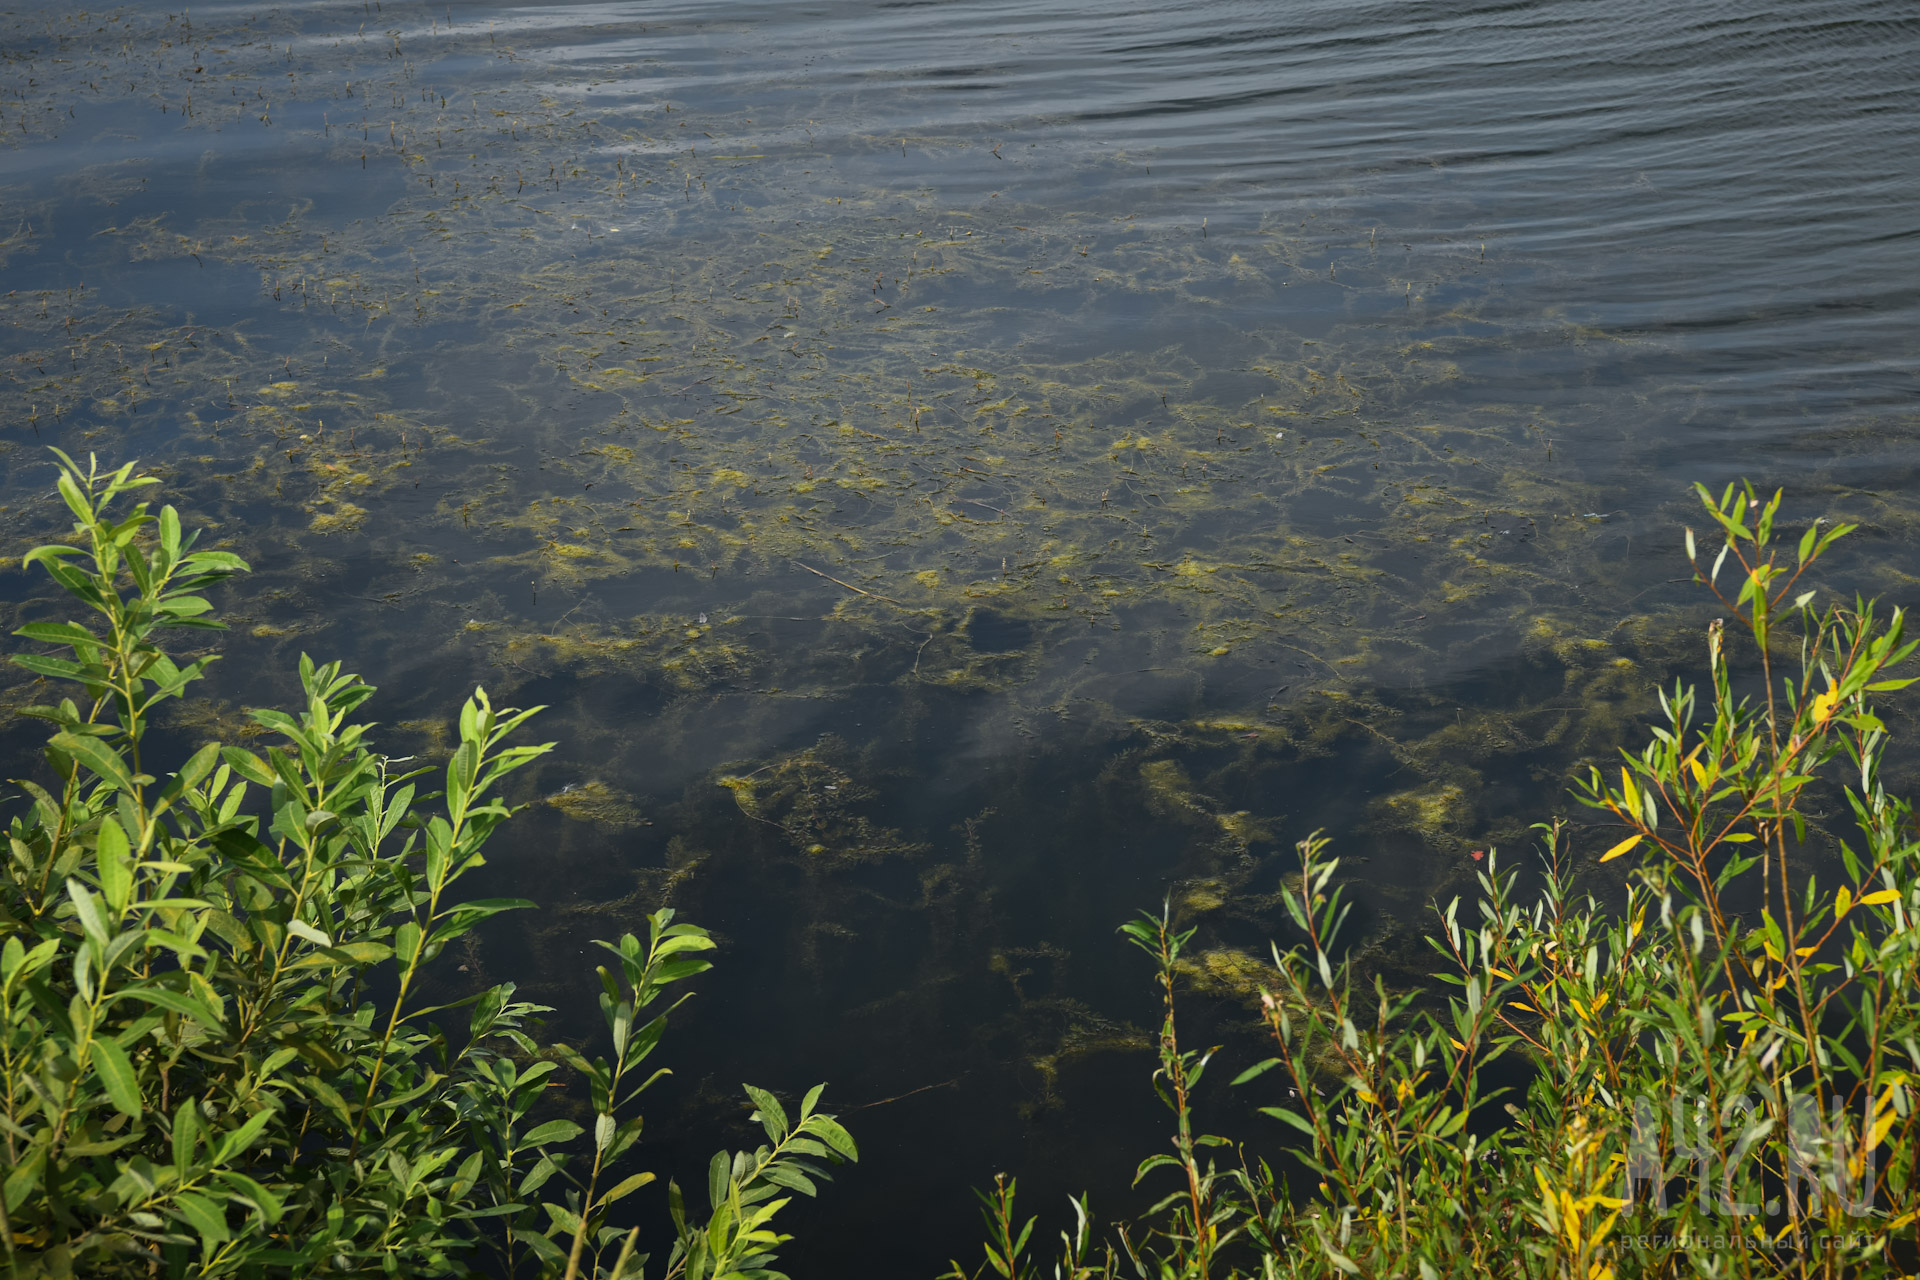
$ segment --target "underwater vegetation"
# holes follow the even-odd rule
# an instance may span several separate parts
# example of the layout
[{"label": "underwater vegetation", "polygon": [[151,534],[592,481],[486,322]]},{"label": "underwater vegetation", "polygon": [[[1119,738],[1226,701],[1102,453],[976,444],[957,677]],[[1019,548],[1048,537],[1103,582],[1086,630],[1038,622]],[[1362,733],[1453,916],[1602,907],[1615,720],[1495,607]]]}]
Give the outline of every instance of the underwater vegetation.
[{"label": "underwater vegetation", "polygon": [[[1266,942],[1286,925],[1293,842],[1316,827],[1336,831],[1355,885],[1354,963],[1404,991],[1430,971],[1421,912],[1477,883],[1476,849],[1520,847],[1567,777],[1636,740],[1668,676],[1697,666],[1699,612],[1663,551],[1683,494],[1653,449],[1626,482],[1665,497],[1625,505],[1620,467],[1670,420],[1564,372],[1578,353],[1668,341],[1604,326],[1578,305],[1516,317],[1503,281],[1560,272],[1551,260],[1502,264],[1415,213],[1399,226],[1278,200],[1254,218],[1182,226],[1138,180],[1151,155],[891,126],[856,113],[830,124],[781,91],[756,102],[693,91],[673,59],[681,20],[610,15],[603,50],[562,58],[507,20],[422,4],[331,3],[251,14],[45,9],[0,15],[0,137],[28,174],[0,195],[0,548],[20,555],[53,535],[42,444],[144,460],[217,547],[257,565],[198,698],[157,707],[153,730],[188,747],[264,736],[250,709],[298,701],[297,656],[327,652],[383,687],[382,747],[443,768],[458,746],[444,712],[481,684],[503,703],[539,705],[558,747],[517,776],[532,807],[498,835],[477,883],[545,910],[458,940],[469,977],[510,975],[576,1038],[602,1025],[575,981],[590,945],[671,906],[726,947],[711,1008],[763,992],[799,1087],[828,1075],[856,1101],[931,1107],[1065,1156],[1076,1101],[1155,1042],[1156,1017],[1115,969],[1108,932],[1138,905],[1170,896],[1182,978],[1240,1032],[1276,979]],[[1845,518],[1875,547],[1835,580],[1839,589],[1904,590],[1917,514],[1903,494],[1848,487],[1833,459],[1871,456],[1907,419],[1809,430],[1788,524]],[[736,1122],[736,1078],[764,1079],[721,1015],[690,1006],[680,1033],[711,1071],[659,1126],[666,1142]],[[42,617],[45,584],[11,578],[0,608],[11,625]],[[0,681],[7,718],[45,695],[17,675]]]}]

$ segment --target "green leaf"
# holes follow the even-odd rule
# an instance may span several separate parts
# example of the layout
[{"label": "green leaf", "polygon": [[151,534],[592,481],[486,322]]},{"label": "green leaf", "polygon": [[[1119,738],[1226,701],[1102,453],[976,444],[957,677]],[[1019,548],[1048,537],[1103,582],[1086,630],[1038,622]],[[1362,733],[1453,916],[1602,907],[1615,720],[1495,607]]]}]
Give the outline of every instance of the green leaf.
[{"label": "green leaf", "polygon": [[515,1193],[519,1197],[524,1198],[529,1196],[547,1181],[557,1171],[558,1166],[550,1156],[543,1156],[521,1182]]},{"label": "green leaf", "polygon": [[66,886],[83,929],[88,937],[96,946],[104,948],[108,940],[108,927],[93,896],[79,880],[69,877]]},{"label": "green leaf", "polygon": [[197,1148],[200,1129],[199,1118],[195,1101],[190,1098],[183,1102],[176,1113],[172,1131],[172,1149],[176,1172],[183,1182],[189,1177],[194,1165],[194,1155]]},{"label": "green leaf", "polygon": [[0,1192],[9,1213],[17,1213],[28,1198],[39,1185],[45,1167],[46,1147],[36,1145],[6,1175],[4,1184],[0,1184]]},{"label": "green leaf", "polygon": [[59,494],[82,525],[90,525],[96,522],[96,512],[89,494],[80,487],[73,472],[63,469],[56,479],[56,487]]},{"label": "green leaf", "polygon": [[253,1114],[239,1127],[220,1135],[215,1163],[224,1163],[250,1148],[277,1113],[269,1106]]},{"label": "green leaf", "polygon": [[208,571],[225,573],[250,572],[250,564],[234,553],[219,551],[201,551],[192,553],[183,560],[182,565],[195,573]]},{"label": "green leaf", "polygon": [[286,928],[289,933],[304,940],[324,948],[332,948],[334,944],[330,936],[324,932],[298,919],[294,919],[287,922]]},{"label": "green leaf", "polygon": [[47,678],[83,680],[89,668],[73,660],[35,654],[18,654],[10,656],[10,662],[33,673]]},{"label": "green leaf", "polygon": [[817,1188],[813,1181],[796,1169],[776,1162],[763,1169],[761,1175],[767,1182],[812,1197],[817,1196]]},{"label": "green leaf", "polygon": [[1311,1138],[1316,1138],[1317,1134],[1309,1121],[1292,1111],[1278,1107],[1260,1108],[1261,1113],[1282,1121],[1299,1130]]},{"label": "green leaf", "polygon": [[[392,948],[382,943],[366,941],[356,941],[323,948],[309,953],[288,966],[289,970],[310,967],[324,967],[330,964],[341,964],[358,967],[382,963],[394,955]],[[408,1014],[409,1019],[419,1014]]]},{"label": "green leaf", "polygon": [[599,1201],[601,1208],[610,1205],[655,1180],[655,1174],[648,1172],[630,1175],[604,1194]]},{"label": "green leaf", "polygon": [[143,1104],[134,1069],[126,1052],[116,1041],[105,1038],[96,1038],[92,1042],[93,1065],[114,1107],[130,1118],[137,1120],[143,1113]]},{"label": "green leaf", "polygon": [[108,994],[104,1003],[110,1003],[123,998],[132,998],[191,1018],[214,1030],[223,1029],[223,1019],[202,1002],[190,996],[150,982],[121,988]]},{"label": "green leaf", "polygon": [[110,816],[103,820],[96,836],[96,869],[101,889],[116,922],[126,910],[131,897],[133,878],[133,862],[128,837],[117,820]]},{"label": "green leaf", "polygon": [[483,920],[506,911],[537,908],[535,901],[518,898],[494,898],[465,902],[447,909],[436,920],[435,938],[443,943],[461,935]]},{"label": "green leaf", "polygon": [[132,776],[120,756],[97,738],[85,737],[69,732],[60,732],[49,739],[49,745],[73,758],[100,777],[122,790],[131,792],[135,789]]},{"label": "green leaf", "polygon": [[248,781],[266,788],[272,788],[278,779],[273,771],[257,756],[252,753],[236,747],[223,747],[220,756],[235,772]]},{"label": "green leaf", "polygon": [[1280,1063],[1280,1058],[1269,1058],[1248,1068],[1235,1077],[1231,1084],[1237,1086],[1250,1081],[1264,1074]]},{"label": "green leaf", "polygon": [[103,649],[110,648],[109,644],[84,627],[72,622],[53,623],[29,623],[17,629],[13,635],[38,642]]},{"label": "green leaf", "polygon": [[216,1175],[217,1180],[228,1189],[229,1193],[236,1201],[257,1209],[268,1224],[277,1223],[284,1211],[281,1201],[261,1184],[248,1176],[231,1170],[224,1170]]},{"label": "green leaf", "polygon": [[825,1141],[847,1160],[854,1161],[858,1160],[857,1148],[851,1135],[833,1117],[817,1114],[807,1120],[806,1129]]},{"label": "green leaf", "polygon": [[532,1146],[542,1146],[553,1143],[572,1141],[584,1132],[582,1125],[566,1120],[551,1120],[538,1126],[523,1137],[521,1145],[525,1147]]},{"label": "green leaf", "polygon": [[[328,1082],[316,1076],[311,1076],[302,1082],[307,1091],[336,1117],[344,1127],[353,1126],[352,1109],[343,1096]],[[297,1046],[303,1057],[319,1058],[335,1069],[344,1065],[344,1059],[327,1047],[316,1044],[303,1043]]]},{"label": "green leaf", "polygon": [[786,1112],[776,1098],[766,1090],[748,1084],[743,1086],[745,1092],[756,1107],[756,1113],[752,1118],[759,1120],[772,1143],[779,1144],[788,1134],[790,1127]]},{"label": "green leaf", "polygon": [[666,961],[657,965],[652,973],[655,982],[662,985],[706,972],[713,967],[711,962],[704,959],[683,959]]},{"label": "green leaf", "polygon": [[231,1236],[223,1211],[212,1202],[194,1193],[184,1192],[176,1197],[173,1206],[177,1216],[190,1225],[204,1242],[216,1244],[226,1242]]}]

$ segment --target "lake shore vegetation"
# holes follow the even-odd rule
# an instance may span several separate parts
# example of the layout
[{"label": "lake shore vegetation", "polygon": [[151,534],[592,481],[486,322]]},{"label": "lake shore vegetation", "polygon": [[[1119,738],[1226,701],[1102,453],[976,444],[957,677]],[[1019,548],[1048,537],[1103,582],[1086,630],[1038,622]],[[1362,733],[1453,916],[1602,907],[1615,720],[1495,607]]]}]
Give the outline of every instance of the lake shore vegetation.
[{"label": "lake shore vegetation", "polygon": [[489,917],[534,905],[521,899],[460,899],[456,883],[483,864],[488,838],[512,815],[499,783],[550,748],[511,741],[540,708],[500,709],[478,688],[458,713],[458,742],[443,772],[411,768],[378,752],[357,713],[376,691],[336,663],[300,662],[301,707],[251,713],[268,746],[204,745],[168,772],[147,744],[156,706],[189,695],[213,655],[179,664],[161,645],[170,635],[221,627],[204,592],[249,569],[232,553],[198,549],[173,507],[113,509],[154,479],[61,456],[57,489],[74,516],[74,545],[41,545],[25,556],[64,589],[82,619],[31,623],[18,633],[38,650],[12,659],[67,696],[26,712],[48,723],[44,783],[22,780],[0,890],[0,1137],[5,1157],[0,1244],[10,1277],[135,1276],[489,1275],[582,1278],[773,1276],[778,1211],[857,1150],[812,1089],[792,1112],[768,1091],[745,1089],[764,1144],[714,1154],[702,1196],[667,1187],[673,1245],[652,1269],[616,1213],[654,1175],[625,1169],[642,1128],[637,1098],[666,1072],[651,1065],[682,983],[710,967],[711,937],[665,910],[602,949],[603,1052],[537,1039],[543,1007],[517,998],[512,982],[434,1003],[428,973],[449,946]]},{"label": "lake shore vegetation", "polygon": [[[1429,937],[1443,990],[1399,990],[1366,975],[1352,947],[1349,899],[1326,837],[1303,839],[1282,897],[1289,926],[1258,981],[1257,1020],[1270,1052],[1233,1082],[1263,1094],[1271,1135],[1210,1135],[1195,1099],[1215,1053],[1183,1042],[1180,1002],[1193,983],[1192,931],[1167,907],[1121,928],[1148,958],[1161,1012],[1152,1082],[1172,1121],[1169,1144],[1140,1163],[1136,1184],[1164,1197],[1133,1221],[1102,1222],[1082,1197],[1057,1237],[1039,1233],[1007,1175],[981,1193],[987,1240],[951,1280],[1230,1280],[1235,1277],[1866,1277],[1910,1274],[1920,1205],[1913,1130],[1920,1045],[1920,839],[1912,807],[1882,783],[1892,730],[1872,702],[1909,684],[1904,614],[1861,599],[1823,604],[1808,574],[1849,527],[1812,522],[1791,545],[1778,526],[1779,494],[1699,491],[1713,555],[1685,535],[1694,574],[1725,610],[1706,630],[1706,686],[1672,685],[1645,749],[1588,771],[1574,796],[1615,832],[1592,851],[1560,820],[1539,827],[1542,867],[1531,879],[1485,850],[1474,901],[1436,905]],[[517,741],[534,714],[471,694],[444,771],[381,755],[359,713],[376,691],[337,664],[301,660],[299,708],[251,712],[265,748],[213,742],[164,765],[148,738],[157,705],[189,696],[215,655],[180,662],[162,642],[219,626],[206,593],[249,568],[232,553],[199,549],[174,508],[124,503],[153,478],[60,456],[59,492],[74,516],[74,541],[27,554],[81,608],[76,619],[29,623],[14,661],[48,685],[43,781],[19,781],[0,893],[0,1239],[10,1276],[449,1275],[770,1280],[783,1237],[773,1219],[858,1152],[815,1088],[791,1104],[750,1085],[743,1101],[765,1142],[715,1154],[697,1195],[667,1186],[670,1248],[650,1259],[624,1210],[655,1175],[634,1169],[640,1095],[665,1072],[650,1060],[715,941],[665,908],[602,949],[603,1044],[553,1041],[511,982],[446,1000],[432,973],[452,943],[523,899],[462,899],[455,890],[514,811],[500,784],[551,746]]]}]

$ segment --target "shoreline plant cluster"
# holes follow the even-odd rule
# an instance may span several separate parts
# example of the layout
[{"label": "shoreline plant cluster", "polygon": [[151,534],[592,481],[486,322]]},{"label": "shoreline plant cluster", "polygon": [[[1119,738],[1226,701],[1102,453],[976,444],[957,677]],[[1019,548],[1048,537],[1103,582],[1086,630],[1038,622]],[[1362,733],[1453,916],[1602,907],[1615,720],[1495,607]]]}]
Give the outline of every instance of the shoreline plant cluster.
[{"label": "shoreline plant cluster", "polygon": [[[1582,893],[1566,826],[1541,827],[1547,870],[1536,894],[1490,853],[1475,903],[1440,907],[1432,937],[1446,994],[1367,989],[1346,949],[1347,906],[1325,838],[1303,840],[1259,1008],[1273,1055],[1239,1075],[1295,1144],[1279,1167],[1202,1128],[1193,1097],[1214,1053],[1182,1046],[1178,1009],[1191,936],[1165,909],[1122,930],[1150,958],[1164,1011],[1153,1083],[1174,1120],[1170,1146],[1141,1163],[1137,1181],[1168,1193],[1136,1222],[1101,1225],[1081,1198],[1054,1249],[1019,1212],[1013,1178],[984,1191],[985,1255],[949,1277],[1182,1280],[1287,1277],[1895,1276],[1912,1272],[1920,1187],[1914,1166],[1914,1075],[1920,1064],[1920,843],[1911,806],[1881,785],[1890,732],[1870,699],[1906,686],[1904,615],[1860,600],[1818,610],[1804,576],[1849,529],[1814,524],[1790,551],[1775,538],[1780,503],[1743,486],[1700,497],[1723,547],[1694,571],[1750,640],[1757,675],[1736,682],[1724,619],[1708,628],[1709,687],[1673,686],[1647,748],[1579,784],[1578,799],[1622,828],[1598,862],[1639,859],[1612,902]],[[354,713],[374,691],[335,665],[301,664],[302,709],[253,715],[280,742],[261,752],[210,744],[163,777],[141,749],[155,703],[182,696],[212,658],[179,664],[159,647],[163,630],[218,626],[202,591],[247,568],[234,555],[196,550],[172,508],[109,516],[115,499],[153,481],[59,459],[79,547],[44,546],[27,555],[91,612],[91,623],[35,622],[17,634],[68,654],[16,654],[15,663],[85,694],[43,707],[51,787],[25,782],[0,898],[0,1131],[7,1157],[0,1235],[12,1275],[489,1274],[707,1280],[773,1277],[776,1213],[857,1149],[812,1090],[793,1112],[765,1090],[746,1089],[765,1144],[713,1157],[702,1219],[671,1184],[672,1250],[651,1262],[613,1210],[653,1175],[616,1169],[641,1136],[635,1104],[679,984],[709,967],[707,934],[661,910],[599,970],[611,1058],[534,1039],[539,1008],[504,984],[447,1005],[425,1004],[426,970],[449,942],[520,900],[458,901],[450,892],[510,810],[496,784],[548,748],[506,743],[534,712],[498,709],[476,690],[437,793],[373,749]]]},{"label": "shoreline plant cluster", "polygon": [[[33,622],[17,634],[68,654],[15,654],[15,663],[83,694],[28,711],[53,726],[44,755],[53,786],[24,781],[0,895],[0,1136],[5,1156],[0,1242],[10,1277],[310,1275],[640,1277],[639,1230],[609,1224],[615,1207],[654,1176],[615,1170],[641,1136],[636,1098],[665,1072],[646,1067],[666,1028],[673,987],[710,967],[711,938],[664,909],[648,917],[646,934],[599,944],[615,958],[598,969],[610,1057],[532,1038],[542,1006],[516,999],[510,982],[437,1006],[421,998],[432,962],[484,919],[531,904],[519,899],[458,900],[455,882],[483,864],[486,841],[514,810],[497,796],[500,780],[550,749],[506,742],[538,709],[499,709],[478,689],[466,703],[440,787],[375,751],[354,714],[375,691],[334,664],[299,664],[305,703],[296,713],[257,709],[254,721],[280,741],[260,752],[209,743],[164,777],[142,750],[157,704],[183,696],[213,658],[178,664],[159,645],[167,630],[218,628],[203,592],[249,567],[232,553],[195,550],[173,507],[109,514],[117,499],[156,481],[60,457],[59,493],[73,513],[76,546],[42,545],[27,555],[85,608],[88,622]],[[716,1154],[708,1169],[704,1214],[669,1184],[674,1244],[650,1274],[688,1280],[772,1274],[776,1213],[857,1149],[811,1090],[793,1114],[768,1092],[746,1087],[765,1144]],[[545,1099],[563,1079],[573,1107],[562,1115]]]},{"label": "shoreline plant cluster", "polygon": [[[1666,723],[1612,775],[1593,768],[1575,795],[1626,832],[1597,861],[1641,857],[1615,905],[1579,893],[1565,824],[1544,824],[1545,881],[1529,901],[1491,852],[1478,876],[1477,916],[1457,899],[1438,911],[1433,934],[1445,999],[1360,985],[1339,935],[1349,913],[1324,838],[1303,840],[1286,904],[1294,932],[1275,947],[1261,1012],[1274,1053],[1238,1077],[1276,1098],[1263,1112],[1293,1131],[1295,1164],[1281,1170],[1198,1128],[1190,1097],[1212,1054],[1181,1047],[1175,1011],[1186,932],[1164,912],[1125,925],[1126,935],[1153,959],[1165,1006],[1155,1084],[1176,1122],[1170,1150],[1143,1161],[1138,1176],[1172,1184],[1145,1225],[1096,1243],[1082,1203],[1049,1272],[1030,1254],[1033,1220],[1018,1223],[1010,1179],[982,1196],[988,1231],[984,1262],[951,1270],[949,1280],[985,1277],[1441,1277],[1883,1277],[1915,1273],[1915,1069],[1920,1066],[1920,840],[1911,806],[1881,785],[1890,731],[1869,700],[1914,682],[1887,673],[1913,653],[1900,609],[1885,617],[1867,600],[1815,610],[1804,574],[1852,527],[1812,524],[1789,553],[1775,539],[1781,498],[1730,485],[1719,498],[1698,489],[1722,548],[1704,565],[1691,529],[1685,539],[1695,575],[1751,640],[1759,678],[1738,694],[1724,618],[1707,628],[1710,682],[1705,697],[1681,682],[1660,697]],[[1826,823],[1850,815],[1855,830],[1844,837]]]}]

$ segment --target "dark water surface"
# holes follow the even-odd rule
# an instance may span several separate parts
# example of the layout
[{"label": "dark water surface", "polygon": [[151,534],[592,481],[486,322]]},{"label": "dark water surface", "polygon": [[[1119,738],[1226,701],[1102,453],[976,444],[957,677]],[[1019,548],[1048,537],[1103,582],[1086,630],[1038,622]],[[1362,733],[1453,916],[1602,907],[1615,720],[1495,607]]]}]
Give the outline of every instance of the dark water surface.
[{"label": "dark water surface", "polygon": [[[1860,519],[1838,585],[1913,597],[1920,243],[1920,16],[1906,3],[1102,4],[438,4],[12,8],[0,20],[0,528],[11,556],[59,526],[42,445],[147,461],[179,505],[258,569],[231,591],[214,704],[169,726],[180,742],[243,731],[245,706],[288,700],[298,653],[344,658],[376,684],[389,749],[434,754],[466,689],[549,706],[542,732],[559,741],[487,874],[544,907],[484,936],[440,981],[515,978],[591,1036],[589,947],[669,902],[722,937],[721,963],[671,1037],[648,1159],[685,1177],[719,1141],[743,1141],[740,1079],[795,1093],[824,1078],[865,1154],[819,1204],[793,1212],[795,1274],[928,1275],[971,1244],[966,1188],[1010,1168],[1046,1214],[1083,1186],[1108,1213],[1139,1208],[1126,1184],[1160,1129],[1147,1085],[1151,990],[1113,928],[1163,895],[1198,930],[1191,1035],[1247,1058],[1246,1009],[1293,840],[1322,825],[1354,860],[1370,971],[1417,979],[1423,905],[1468,889],[1473,847],[1522,845],[1577,765],[1636,739],[1656,681],[1692,671],[1700,613],[1677,549],[1689,481],[1785,484],[1789,520]],[[1208,1098],[1208,1126],[1274,1143],[1253,1096]],[[37,614],[40,584],[9,575],[4,622]],[[29,736],[12,726],[5,754],[27,768]],[[37,695],[7,676],[7,708]]]}]

